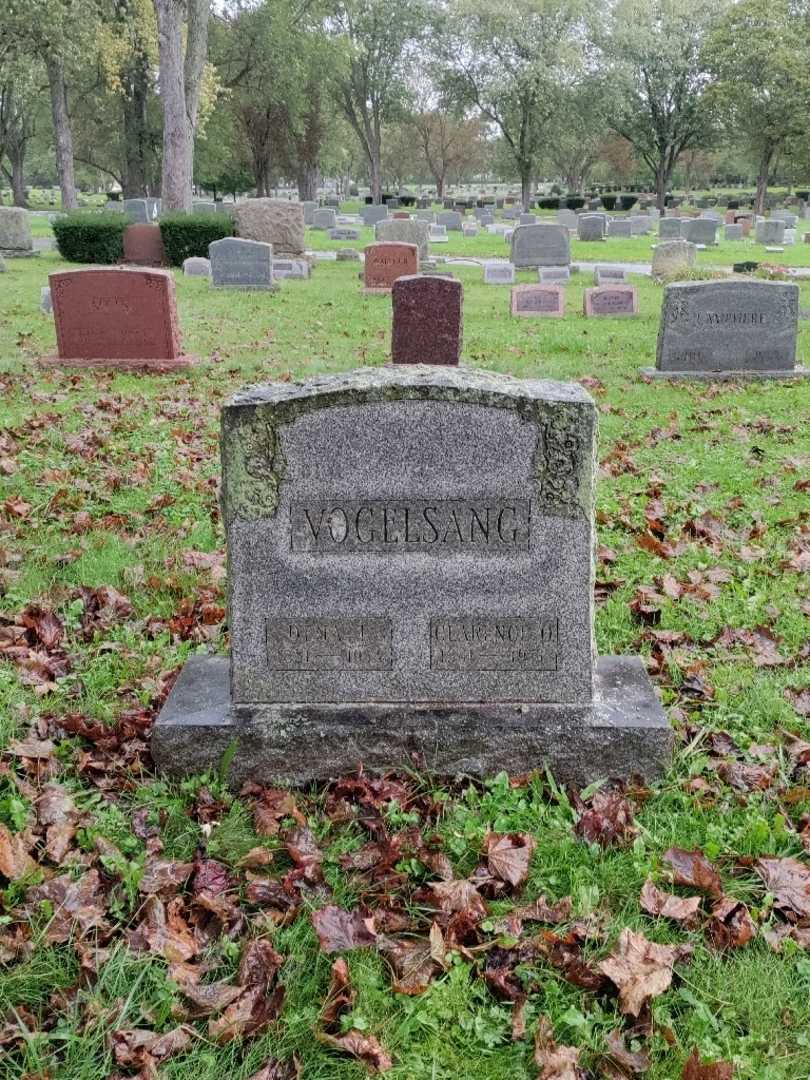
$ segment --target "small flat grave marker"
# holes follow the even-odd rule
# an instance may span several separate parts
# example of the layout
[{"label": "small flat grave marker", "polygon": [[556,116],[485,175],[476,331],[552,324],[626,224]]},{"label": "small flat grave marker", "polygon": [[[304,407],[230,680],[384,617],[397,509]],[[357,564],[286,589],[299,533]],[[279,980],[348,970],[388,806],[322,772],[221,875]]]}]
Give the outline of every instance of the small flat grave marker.
[{"label": "small flat grave marker", "polygon": [[616,316],[634,316],[638,314],[638,296],[636,288],[631,285],[617,283],[585,289],[583,308],[586,317]]},{"label": "small flat grave marker", "polygon": [[511,292],[511,315],[522,317],[564,317],[565,294],[563,287],[559,285],[531,284],[514,285]]}]

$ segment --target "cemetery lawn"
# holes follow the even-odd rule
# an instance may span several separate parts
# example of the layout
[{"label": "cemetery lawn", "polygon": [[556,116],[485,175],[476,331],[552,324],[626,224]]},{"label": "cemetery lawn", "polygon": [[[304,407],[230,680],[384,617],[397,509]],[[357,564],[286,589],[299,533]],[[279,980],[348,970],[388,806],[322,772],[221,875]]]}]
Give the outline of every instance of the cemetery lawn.
[{"label": "cemetery lawn", "polygon": [[[362,296],[358,262],[318,263],[310,281],[285,281],[279,294],[213,292],[204,280],[177,278],[185,350],[202,358],[190,372],[162,377],[36,370],[34,360],[55,350],[52,318],[39,313],[39,290],[61,261],[50,252],[29,260],[9,260],[0,280],[0,1016],[1,1076],[99,1080],[118,1075],[227,1080],[293,1076],[267,1062],[296,1058],[305,1080],[361,1078],[390,1055],[394,1080],[534,1080],[533,1039],[542,1016],[558,1044],[577,1048],[588,1076],[634,1076],[612,1037],[620,1030],[652,1080],[677,1080],[695,1047],[703,1060],[734,1062],[735,1078],[787,1080],[810,1076],[810,633],[810,380],[739,385],[646,384],[637,369],[653,365],[662,288],[638,276],[640,317],[584,320],[581,295],[592,275],[573,276],[564,319],[510,319],[508,286],[483,286],[480,267],[455,268],[465,287],[464,363],[521,376],[583,381],[600,406],[596,644],[601,653],[643,653],[679,736],[676,758],[665,779],[615,796],[562,790],[545,774],[451,786],[425,774],[282,795],[228,792],[217,774],[173,785],[154,775],[148,753],[148,728],[181,664],[195,651],[226,651],[224,541],[217,508],[218,409],[223,398],[247,382],[304,377],[385,362],[389,349],[390,300]],[[666,963],[650,960],[652,998],[636,980],[641,1016],[635,1021],[598,966],[618,949],[627,929],[661,945],[690,946],[667,986]],[[310,914],[329,905],[375,917],[378,934],[396,934],[396,912],[412,934],[393,960],[375,945],[328,953],[320,947]],[[647,878],[663,891],[701,899],[689,921],[647,915],[639,899]],[[439,911],[432,887],[443,875],[466,880],[481,866],[479,892],[457,885],[477,915]],[[327,947],[370,937],[359,915],[339,926],[329,914],[317,917]],[[673,886],[669,848],[703,852],[719,876],[694,856]],[[260,959],[250,981],[239,960],[257,937],[273,945]],[[541,896],[558,908],[518,922],[508,914]],[[507,865],[486,853],[489,834],[525,834],[507,842]],[[810,324],[800,323],[799,359],[808,366]],[[265,1008],[264,988],[281,983],[286,995]],[[206,999],[190,981],[203,965]],[[132,1029],[171,1036],[141,1043]],[[801,285],[801,307],[810,307],[810,282]]]}]

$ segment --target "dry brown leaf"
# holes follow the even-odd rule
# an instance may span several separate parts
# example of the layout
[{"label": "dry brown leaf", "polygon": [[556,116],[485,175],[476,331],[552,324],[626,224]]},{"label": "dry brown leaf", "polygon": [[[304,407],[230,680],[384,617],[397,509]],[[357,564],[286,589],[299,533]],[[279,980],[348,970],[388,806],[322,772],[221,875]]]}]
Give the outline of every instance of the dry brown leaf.
[{"label": "dry brown leaf", "polygon": [[584,1080],[585,1074],[578,1064],[580,1052],[578,1048],[558,1045],[554,1039],[552,1026],[544,1015],[538,1019],[535,1035],[534,1062],[540,1069],[538,1080]]},{"label": "dry brown leaf", "polygon": [[734,1073],[733,1064],[729,1062],[717,1062],[705,1064],[701,1063],[700,1056],[697,1048],[694,1048],[684,1067],[682,1080],[732,1080]]},{"label": "dry brown leaf", "polygon": [[810,916],[810,868],[795,858],[788,857],[780,858],[760,858],[755,864],[755,868],[763,880],[768,891],[774,895],[776,906],[785,911],[794,913],[803,918]]},{"label": "dry brown leaf", "polygon": [[531,858],[536,846],[534,838],[529,833],[517,833],[505,834],[489,833],[486,838],[485,845],[489,872],[495,877],[508,883],[514,888],[522,886],[527,880]]},{"label": "dry brown leaf", "polygon": [[614,952],[599,964],[599,969],[619,988],[619,1000],[621,1012],[636,1018],[648,1002],[667,990],[671,983],[674,963],[684,955],[683,950],[673,946],[660,945],[650,941],[642,934],[626,928],[621,931]]},{"label": "dry brown leaf", "polygon": [[640,907],[649,914],[683,922],[690,922],[694,920],[701,903],[701,897],[681,897],[659,890],[649,878],[642,888],[640,896]]},{"label": "dry brown leaf", "polygon": [[721,897],[723,892],[722,885],[719,875],[705,855],[700,850],[690,851],[678,848],[669,848],[662,857],[663,862],[667,864],[673,872],[674,884],[695,888],[717,898]]},{"label": "dry brown leaf", "polygon": [[348,912],[334,905],[329,905],[312,913],[311,919],[319,939],[321,950],[327,953],[342,951],[373,945],[376,940],[376,934],[373,917],[364,916],[358,911]]},{"label": "dry brown leaf", "polygon": [[29,853],[30,841],[25,833],[13,833],[0,821],[0,875],[12,881],[20,880],[35,871],[37,867],[35,862]]},{"label": "dry brown leaf", "polygon": [[366,1036],[361,1032],[353,1029],[343,1035],[335,1036],[324,1033],[317,1033],[318,1040],[340,1052],[347,1053],[361,1061],[372,1072],[385,1072],[393,1066],[392,1059],[374,1036]]}]

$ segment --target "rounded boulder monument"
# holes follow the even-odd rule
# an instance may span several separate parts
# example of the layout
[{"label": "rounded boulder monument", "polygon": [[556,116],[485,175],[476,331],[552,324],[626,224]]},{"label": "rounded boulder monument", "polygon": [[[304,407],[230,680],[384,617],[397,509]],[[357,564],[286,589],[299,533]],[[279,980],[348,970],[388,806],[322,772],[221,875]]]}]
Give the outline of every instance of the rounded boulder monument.
[{"label": "rounded boulder monument", "polygon": [[302,203],[272,198],[255,198],[236,203],[232,212],[237,235],[241,238],[271,244],[276,255],[302,255],[305,249],[305,226],[304,207]]},{"label": "rounded boulder monument", "polygon": [[230,781],[304,784],[354,770],[360,746],[365,766],[372,772],[400,767],[418,756],[432,773],[446,776],[515,773],[548,766],[560,782],[588,783],[599,777],[654,776],[667,764],[674,736],[640,657],[596,657],[593,612],[597,407],[579,384],[517,379],[458,366],[397,365],[249,388],[225,402],[222,412],[222,509],[228,551],[231,658],[195,656],[186,663],[153,728],[152,752],[159,769],[176,776],[215,769],[226,754]]}]

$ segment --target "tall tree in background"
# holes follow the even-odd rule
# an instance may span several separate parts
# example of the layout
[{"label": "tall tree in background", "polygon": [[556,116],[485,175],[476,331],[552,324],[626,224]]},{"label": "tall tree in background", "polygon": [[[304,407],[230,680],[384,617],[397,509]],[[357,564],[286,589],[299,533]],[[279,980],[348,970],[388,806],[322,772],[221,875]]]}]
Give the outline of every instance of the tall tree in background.
[{"label": "tall tree in background", "polygon": [[631,143],[654,177],[657,206],[662,211],[675,166],[682,152],[695,147],[704,147],[711,141],[712,111],[707,92],[711,79],[704,62],[703,48],[713,26],[728,0],[618,0],[606,29],[600,20],[593,37],[601,48],[608,75],[617,91],[617,103],[611,122],[615,131]]},{"label": "tall tree in background", "polygon": [[401,118],[408,91],[407,76],[411,58],[410,51],[425,31],[426,13],[421,0],[401,0],[394,11],[387,0],[340,0],[335,14],[335,26],[344,36],[346,47],[342,61],[338,63],[334,81],[336,101],[360,143],[367,162],[372,197],[375,203],[380,201],[382,188],[381,159],[383,126]]},{"label": "tall tree in background", "polygon": [[160,96],[163,109],[163,143],[161,196],[164,210],[190,210],[192,197],[194,136],[197,124],[208,45],[208,28],[211,0],[154,0],[158,34]]},{"label": "tall tree in background", "polygon": [[420,111],[409,118],[407,123],[413,134],[421,160],[436,187],[438,198],[443,197],[448,180],[456,180],[482,170],[487,159],[488,149],[485,139],[482,121],[478,118],[457,118],[443,108]]},{"label": "tall tree in background", "polygon": [[19,58],[12,63],[0,63],[0,168],[11,188],[13,205],[27,207],[25,185],[25,160],[27,148],[34,134],[37,115],[38,85],[43,79],[42,69],[37,62]]},{"label": "tall tree in background", "polygon": [[592,169],[599,158],[608,121],[611,97],[603,79],[598,75],[590,74],[570,85],[561,87],[556,111],[550,121],[550,134],[543,159],[564,182],[569,192],[582,192]]},{"label": "tall tree in background", "polygon": [[565,83],[579,49],[575,38],[580,8],[578,0],[513,0],[509,5],[493,3],[489,0],[457,0],[435,38],[444,68],[443,84],[450,95],[463,103],[477,108],[483,117],[496,126],[513,159],[520,180],[524,209],[529,207],[540,154],[549,136],[550,123],[558,106],[558,88]]},{"label": "tall tree in background", "polygon": [[805,3],[801,8],[788,0],[742,0],[727,11],[710,38],[706,55],[710,67],[717,80],[711,92],[729,131],[746,145],[756,162],[757,170],[755,212],[764,213],[768,183],[779,155],[793,138],[806,142],[807,120],[810,110],[810,14]]}]

